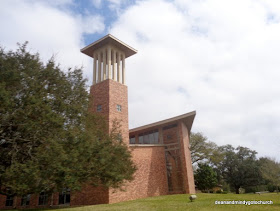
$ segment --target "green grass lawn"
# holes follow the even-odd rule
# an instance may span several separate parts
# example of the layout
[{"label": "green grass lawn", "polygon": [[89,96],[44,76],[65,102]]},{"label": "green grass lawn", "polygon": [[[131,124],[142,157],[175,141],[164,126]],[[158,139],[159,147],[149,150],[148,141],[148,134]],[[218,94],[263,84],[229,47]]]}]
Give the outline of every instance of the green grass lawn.
[{"label": "green grass lawn", "polygon": [[[239,210],[237,211],[246,210],[280,210],[280,194],[273,193],[269,193],[260,195],[254,194],[211,194],[201,193],[197,194],[197,198],[195,202],[192,202],[188,199],[189,195],[184,194],[163,196],[141,199],[113,204],[87,206],[70,208],[58,209],[47,209],[43,210],[62,211],[68,210],[73,211],[91,211],[89,210],[98,211],[132,211],[136,210],[143,211],[150,211],[154,210],[159,211],[170,211],[174,210],[177,211],[190,210],[195,211],[195,210],[199,211],[203,210],[207,211],[211,210]],[[266,201],[272,200],[274,205],[215,205],[216,200],[222,201],[233,200],[244,200],[248,201],[259,200]]]}]

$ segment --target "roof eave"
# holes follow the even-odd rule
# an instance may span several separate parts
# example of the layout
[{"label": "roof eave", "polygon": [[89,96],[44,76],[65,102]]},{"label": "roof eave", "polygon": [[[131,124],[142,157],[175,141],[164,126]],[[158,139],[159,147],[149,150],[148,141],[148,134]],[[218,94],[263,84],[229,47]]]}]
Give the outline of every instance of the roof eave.
[{"label": "roof eave", "polygon": [[80,51],[85,54],[91,57],[93,57],[94,50],[95,51],[106,44],[110,44],[114,45],[124,51],[125,55],[126,58],[133,55],[137,53],[137,50],[128,45],[110,34],[107,35],[96,41],[81,49]]},{"label": "roof eave", "polygon": [[135,128],[129,130],[129,133],[133,133],[139,131],[146,130],[150,128],[153,128],[158,127],[162,125],[166,125],[170,123],[181,121],[183,121],[189,130],[190,132],[196,113],[196,111],[193,111],[188,113],[174,117],[164,120],[149,124],[145,125]]}]

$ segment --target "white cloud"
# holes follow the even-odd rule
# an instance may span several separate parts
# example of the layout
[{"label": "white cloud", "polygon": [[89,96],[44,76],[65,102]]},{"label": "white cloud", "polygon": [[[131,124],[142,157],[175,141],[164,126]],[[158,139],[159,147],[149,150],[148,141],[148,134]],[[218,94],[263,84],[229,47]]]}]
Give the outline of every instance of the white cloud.
[{"label": "white cloud", "polygon": [[[63,65],[62,68],[84,65],[88,67],[85,71],[86,76],[90,78],[91,71],[89,58],[88,58],[80,53],[80,48],[84,47],[83,39],[82,37],[83,33],[91,33],[102,32],[105,27],[103,22],[103,18],[98,15],[92,16],[87,16],[75,15],[71,12],[66,10],[60,10],[51,3],[45,2],[23,1],[12,0],[8,1],[0,1],[0,25],[1,29],[6,29],[1,31],[0,36],[1,44],[7,49],[16,49],[16,42],[23,43],[29,40],[29,48],[36,52],[40,52],[40,55],[45,62],[53,55],[56,55],[56,60]],[[56,3],[62,3],[72,3],[69,1],[63,0]]]},{"label": "white cloud", "polygon": [[102,1],[100,0],[91,0],[91,2],[95,7],[99,9],[100,7],[101,9]]},{"label": "white cloud", "polygon": [[100,0],[91,0],[91,4],[98,9],[100,9],[102,8],[102,6],[106,5],[112,12],[116,12],[118,14],[120,13],[124,6],[128,4],[129,3],[133,3],[129,0],[102,0],[104,1]]},{"label": "white cloud", "polygon": [[278,19],[280,12],[280,1],[265,1],[267,2],[248,0],[226,1],[211,0],[199,1],[176,1],[151,0],[138,2],[133,6],[129,7],[112,27],[109,32],[139,50],[137,55],[127,59],[127,81],[129,89],[129,112],[130,126],[134,127],[190,111],[197,110],[197,116],[193,127],[193,131],[201,131],[212,140],[221,145],[227,144],[247,146],[258,151],[260,155],[271,155],[279,159],[279,147],[275,148],[275,140],[280,137],[279,127],[280,123],[279,112],[280,103],[278,99],[280,95],[279,72],[280,61],[278,57],[280,49],[280,23]]},{"label": "white cloud", "polygon": [[107,0],[109,4],[109,8],[112,10],[119,10],[122,4],[123,4],[128,0]]},{"label": "white cloud", "polygon": [[97,32],[99,33],[104,31],[105,29],[104,20],[102,16],[97,15],[93,16],[89,15],[89,16],[81,18],[80,22],[82,23],[82,27],[83,33],[92,34],[96,33]]},{"label": "white cloud", "polygon": [[[230,1],[208,0],[176,0],[172,1],[154,0],[136,1],[133,6],[128,0],[109,0],[105,1],[94,0],[90,1],[99,9],[104,4],[120,16],[115,20],[105,20],[113,23],[109,31],[115,36],[138,50],[138,54],[127,59],[127,81],[129,89],[129,116],[131,128],[195,110],[197,114],[192,131],[201,131],[212,140],[221,145],[227,144],[247,146],[258,151],[260,155],[268,155],[276,157],[280,160],[279,154],[280,120],[279,106],[280,86],[278,81],[280,77],[279,65],[280,35],[280,2],[276,0],[240,0]],[[88,57],[80,53],[80,48],[84,47],[83,34],[103,33],[106,29],[104,17],[100,15],[105,11],[100,10],[100,14],[80,15],[69,9],[78,2],[70,0],[48,1],[22,0],[0,1],[0,44],[8,49],[15,49],[17,41],[21,43],[28,40],[33,51],[39,51],[45,62],[55,53],[59,62],[65,66],[85,65],[85,76],[92,78],[91,70],[93,65]]]}]

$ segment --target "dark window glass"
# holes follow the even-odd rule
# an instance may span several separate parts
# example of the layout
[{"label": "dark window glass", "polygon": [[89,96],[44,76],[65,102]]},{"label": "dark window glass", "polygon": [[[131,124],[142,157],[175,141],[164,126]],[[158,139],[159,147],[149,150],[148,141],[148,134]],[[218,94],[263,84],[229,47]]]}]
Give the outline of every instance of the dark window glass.
[{"label": "dark window glass", "polygon": [[39,205],[47,205],[48,201],[48,194],[45,192],[41,192],[39,196],[38,206]]},{"label": "dark window glass", "polygon": [[154,134],[154,143],[157,144],[159,143],[159,133],[157,130]]},{"label": "dark window glass", "polygon": [[103,111],[102,110],[102,105],[97,105],[97,112]]},{"label": "dark window glass", "polygon": [[143,144],[144,142],[143,135],[141,135],[143,134],[139,135],[139,144]]},{"label": "dark window glass", "polygon": [[154,144],[154,133],[150,133],[149,136],[149,142],[150,144]]},{"label": "dark window glass", "polygon": [[121,112],[122,110],[122,109],[121,105],[117,105],[117,111]]},{"label": "dark window glass", "polygon": [[30,196],[31,196],[29,193],[28,195],[22,196],[21,201],[21,206],[28,206],[30,203]]},{"label": "dark window glass", "polygon": [[131,144],[135,144],[135,136],[131,137],[130,136],[129,143]]},{"label": "dark window glass", "polygon": [[149,144],[150,143],[149,138],[149,134],[145,134],[144,137],[144,144]]},{"label": "dark window glass", "polygon": [[13,196],[8,196],[7,195],[6,200],[5,206],[13,206]]},{"label": "dark window glass", "polygon": [[59,195],[59,204],[69,204],[70,202],[70,189],[64,189]]},{"label": "dark window glass", "polygon": [[167,139],[169,140],[172,139],[172,135],[167,135]]},{"label": "dark window glass", "polygon": [[158,130],[154,130],[154,131],[145,132],[144,134],[139,134],[139,144],[158,144],[159,142],[159,134]]}]

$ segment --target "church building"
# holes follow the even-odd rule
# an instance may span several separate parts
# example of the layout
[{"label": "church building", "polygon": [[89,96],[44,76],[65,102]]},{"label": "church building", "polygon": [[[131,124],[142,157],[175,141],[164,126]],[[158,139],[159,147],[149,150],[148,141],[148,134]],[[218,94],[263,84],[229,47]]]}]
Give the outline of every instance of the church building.
[{"label": "church building", "polygon": [[139,127],[131,129],[129,129],[128,112],[128,88],[126,85],[126,73],[125,60],[138,52],[136,50],[113,36],[109,34],[80,50],[81,52],[93,58],[93,82],[89,92],[93,98],[93,105],[90,106],[92,111],[103,115],[107,121],[109,130],[113,128],[113,121],[117,120],[121,122],[122,139],[128,146],[132,154],[133,160],[137,168],[133,181],[124,184],[125,191],[116,190],[99,187],[86,186],[79,192],[71,193],[71,190],[66,190],[61,193],[56,193],[49,196],[43,193],[36,195],[31,195],[19,198],[15,201],[12,197],[0,196],[0,209],[7,209],[15,207],[20,208],[34,208],[56,206],[74,206],[112,203],[154,196],[173,194],[194,194],[195,190],[194,179],[189,146],[189,141],[190,133],[196,112],[194,111]]}]

